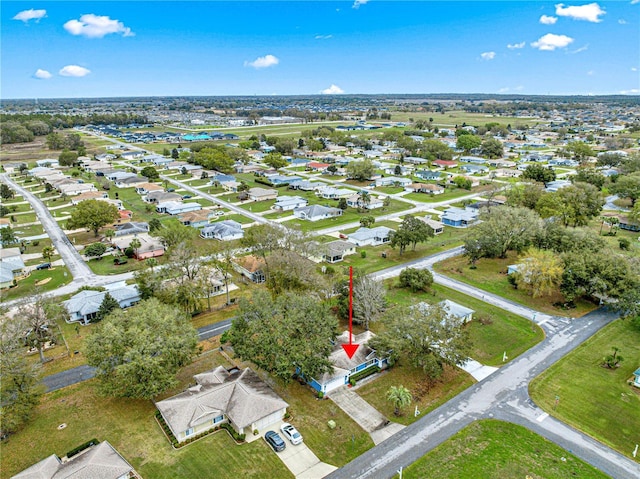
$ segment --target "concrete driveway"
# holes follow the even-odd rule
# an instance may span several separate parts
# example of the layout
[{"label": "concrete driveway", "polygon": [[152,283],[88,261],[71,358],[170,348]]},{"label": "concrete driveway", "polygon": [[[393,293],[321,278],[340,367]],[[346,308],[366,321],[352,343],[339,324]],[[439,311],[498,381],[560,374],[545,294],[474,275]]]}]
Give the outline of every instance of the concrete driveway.
[{"label": "concrete driveway", "polygon": [[283,452],[276,453],[278,456],[297,479],[319,479],[324,477],[337,469],[337,467],[321,462],[317,457],[305,443],[297,445],[293,445],[285,439],[287,446]]}]

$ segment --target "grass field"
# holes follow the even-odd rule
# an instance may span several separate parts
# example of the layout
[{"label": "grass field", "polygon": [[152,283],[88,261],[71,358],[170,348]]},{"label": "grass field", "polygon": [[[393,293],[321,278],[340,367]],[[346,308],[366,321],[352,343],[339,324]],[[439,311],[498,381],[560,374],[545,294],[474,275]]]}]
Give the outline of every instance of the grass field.
[{"label": "grass field", "polygon": [[556,445],[521,426],[495,420],[480,420],[470,425],[405,469],[403,477],[410,479],[476,479],[481,478],[512,479],[565,479],[569,477],[577,477],[583,479],[604,479],[609,477]]},{"label": "grass field", "polygon": [[482,259],[477,262],[477,269],[470,269],[467,258],[463,257],[455,257],[434,265],[435,270],[457,280],[462,281],[491,293],[495,294],[542,312],[554,315],[572,317],[579,317],[595,309],[598,305],[585,301],[576,301],[576,308],[567,310],[554,306],[557,302],[562,305],[565,301],[560,292],[544,297],[534,298],[525,291],[516,289],[509,283],[506,273],[508,265],[517,263],[517,254],[510,252],[506,258]]},{"label": "grass field", "polygon": [[438,285],[432,285],[430,293],[413,293],[406,289],[395,287],[397,280],[388,280],[386,284],[388,289],[388,300],[393,303],[409,305],[419,301],[423,301],[432,304],[448,299],[475,310],[474,320],[467,325],[472,345],[471,357],[484,364],[492,366],[499,366],[503,364],[502,358],[505,351],[510,361],[542,340],[544,335],[540,327],[536,326],[532,327],[532,323],[526,319],[510,313],[454,290]]},{"label": "grass field", "polygon": [[[413,423],[425,414],[436,408],[472,385],[475,381],[471,376],[459,369],[447,367],[440,381],[430,388],[424,373],[420,368],[415,368],[405,361],[397,364],[390,370],[381,374],[378,378],[358,388],[358,394],[391,421],[407,425]],[[390,387],[402,385],[412,393],[413,399],[411,405],[404,409],[399,416],[395,416],[393,405],[386,398],[386,393]],[[415,417],[413,409],[417,405],[421,415]]]},{"label": "grass field", "polygon": [[[69,273],[66,267],[59,266],[48,270],[33,271],[26,279],[18,281],[17,286],[9,289],[3,290],[1,294],[2,301],[8,301],[31,294],[36,288],[41,292],[45,292],[53,290],[63,285],[68,283],[73,279]],[[36,283],[46,280],[51,278],[45,283],[36,286]]]},{"label": "grass field", "polygon": [[[634,329],[629,321],[618,320],[606,327],[533,381],[530,385],[530,394],[535,401],[550,414],[555,416],[610,446],[629,458],[635,444],[640,443],[640,390],[626,383],[640,364],[640,330]],[[603,357],[612,352],[612,346],[620,348],[620,354],[624,359],[619,368],[612,370],[601,366]],[[556,395],[560,397],[556,408],[555,401]]]}]

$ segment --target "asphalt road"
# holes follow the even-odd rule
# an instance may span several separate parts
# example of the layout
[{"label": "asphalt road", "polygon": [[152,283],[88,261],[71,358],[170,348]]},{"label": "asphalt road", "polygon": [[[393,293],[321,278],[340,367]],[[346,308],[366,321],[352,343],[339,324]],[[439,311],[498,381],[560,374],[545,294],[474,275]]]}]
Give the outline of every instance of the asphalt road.
[{"label": "asphalt road", "polygon": [[[87,365],[83,365],[65,371],[44,377],[41,382],[46,388],[47,393],[53,391],[93,378],[96,371],[93,367]],[[221,334],[230,328],[233,317],[213,324],[198,328],[198,336],[201,341]]]}]

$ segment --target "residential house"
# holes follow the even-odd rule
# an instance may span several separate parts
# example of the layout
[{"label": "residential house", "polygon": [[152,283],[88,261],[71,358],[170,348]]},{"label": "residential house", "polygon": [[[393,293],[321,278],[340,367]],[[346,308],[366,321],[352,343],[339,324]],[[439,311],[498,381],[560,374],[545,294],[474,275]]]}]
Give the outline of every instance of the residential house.
[{"label": "residential house", "polygon": [[489,172],[489,168],[487,166],[474,164],[467,164],[459,166],[460,171],[470,174],[484,174]]},{"label": "residential house", "polygon": [[637,387],[640,387],[640,366],[638,369],[633,372],[634,379],[633,380],[632,384]]},{"label": "residential house", "polygon": [[399,165],[394,165],[396,166],[390,165],[392,166],[388,166],[383,169],[384,173],[388,175],[399,175],[404,176],[409,175],[412,173],[413,169],[412,167],[408,167]]},{"label": "residential house", "polygon": [[372,228],[360,228],[355,232],[349,235],[348,236],[349,241],[360,247],[365,246],[378,246],[390,242],[390,237],[394,230],[384,226],[379,226]]},{"label": "residential house", "polygon": [[142,233],[149,233],[149,227],[148,223],[144,222],[130,222],[115,226],[115,237],[130,235],[134,235]]},{"label": "residential house", "polygon": [[120,308],[127,308],[132,306],[139,302],[141,298],[136,285],[128,285],[123,281],[104,285],[105,291],[84,290],[74,295],[68,300],[61,302],[69,314],[68,322],[77,322],[84,325],[88,324],[95,318],[107,292],[118,302]]},{"label": "residential house", "polygon": [[268,189],[257,187],[248,189],[247,193],[248,199],[255,202],[258,201],[263,201],[276,199],[278,195],[278,191],[274,189]]},{"label": "residential house", "polygon": [[455,207],[449,207],[444,213],[442,217],[442,223],[445,225],[460,228],[465,228],[475,223],[478,219],[478,210],[474,209],[463,209]]},{"label": "residential house", "polygon": [[208,225],[211,218],[215,218],[215,214],[212,210],[206,209],[200,209],[202,210],[189,211],[178,215],[178,219],[182,224],[186,226],[190,226],[196,228],[201,228]]},{"label": "residential house", "polygon": [[244,277],[255,283],[264,283],[266,280],[266,275],[264,271],[266,264],[265,266],[264,260],[253,255],[248,255],[234,260],[233,265],[234,269]]},{"label": "residential house", "polygon": [[148,179],[144,177],[140,176],[134,176],[118,179],[114,182],[115,186],[119,188],[137,187],[146,183],[148,183]]},{"label": "residential house", "polygon": [[442,222],[435,220],[431,219],[431,217],[427,216],[423,217],[418,217],[418,219],[428,225],[432,230],[434,234],[434,235],[438,235],[444,232],[444,226]]},{"label": "residential house", "polygon": [[345,188],[337,188],[330,186],[326,186],[317,190],[316,195],[321,197],[325,199],[336,199],[347,198],[353,195],[353,190]]},{"label": "residential house", "polygon": [[120,155],[123,160],[129,160],[138,159],[143,157],[145,153],[142,151],[127,151],[120,154]]},{"label": "residential house", "polygon": [[514,178],[520,177],[523,173],[523,171],[516,169],[515,169],[498,168],[492,172],[495,177],[499,177]]},{"label": "residential house", "polygon": [[0,229],[3,228],[10,228],[11,226],[11,222],[9,218],[0,218]]},{"label": "residential house", "polygon": [[562,188],[573,185],[570,181],[564,180],[554,180],[556,181],[552,181],[545,184],[545,190],[548,192],[555,192]]},{"label": "residential house", "polygon": [[361,195],[357,194],[353,194],[347,198],[347,206],[355,208],[363,208],[369,210],[380,208],[384,207],[384,201],[377,197],[373,197],[369,195],[367,204],[365,204]]},{"label": "residential house", "polygon": [[376,335],[370,331],[366,331],[362,333],[352,336],[352,343],[359,345],[354,355],[350,359],[345,353],[341,345],[350,343],[350,336],[349,331],[345,331],[335,339],[333,350],[329,357],[329,359],[333,365],[333,371],[329,373],[324,374],[318,378],[310,378],[309,385],[317,391],[325,394],[330,392],[349,383],[350,376],[369,367],[378,367],[384,370],[388,365],[388,356],[385,354],[381,354],[370,348],[367,344],[370,339]]},{"label": "residential house", "polygon": [[79,478],[124,479],[139,477],[132,466],[127,462],[109,442],[105,440],[79,453],[64,461],[54,454],[33,465],[13,476],[12,479],[60,479]]},{"label": "residential house", "polygon": [[620,229],[621,229],[634,232],[639,232],[640,230],[640,223],[632,221],[626,216],[618,216],[619,220],[619,225]]},{"label": "residential house", "polygon": [[444,174],[438,171],[425,170],[421,170],[416,172],[415,171],[415,176],[425,181],[438,181],[442,179],[443,175]]},{"label": "residential house", "polygon": [[92,200],[103,199],[108,198],[108,194],[106,192],[94,191],[88,191],[81,194],[71,199],[71,204],[76,205],[81,202],[87,200]]},{"label": "residential house", "polygon": [[0,249],[0,287],[5,288],[13,285],[14,281],[26,276],[28,272],[21,256],[20,249],[16,247],[10,248],[4,247]]},{"label": "residential house", "polygon": [[213,185],[214,186],[221,185],[224,183],[232,182],[236,182],[237,181],[235,177],[231,175],[223,174],[219,173],[209,178],[209,184]]},{"label": "residential house", "polygon": [[50,158],[46,159],[36,160],[35,162],[38,167],[43,167],[56,168],[60,166],[59,164],[59,160],[57,159],[51,159]]},{"label": "residential house", "polygon": [[287,185],[291,183],[303,179],[298,176],[288,176],[276,174],[277,175],[271,175],[267,177],[270,183],[274,186],[278,186]]},{"label": "residential house", "polygon": [[[111,181],[116,181],[121,180],[127,178],[137,177],[138,176],[134,173],[120,169],[119,169],[112,172],[105,174],[104,176]],[[147,181],[149,180],[144,180]]]},{"label": "residential house", "polygon": [[307,163],[306,166],[307,169],[312,170],[318,172],[323,172],[330,166],[328,163],[324,163],[311,161],[312,162]]},{"label": "residential house", "polygon": [[463,156],[459,158],[459,161],[465,163],[470,163],[478,165],[483,165],[487,163],[487,160],[483,158],[479,157],[471,156]]},{"label": "residential house", "polygon": [[245,235],[241,224],[232,220],[225,220],[205,226],[200,232],[200,237],[207,239],[216,239],[222,241],[228,241],[242,238]]},{"label": "residential house", "polygon": [[297,196],[282,196],[277,198],[276,202],[271,208],[272,210],[281,211],[288,211],[292,210],[296,208],[301,208],[307,206],[308,202],[307,200],[301,197]]},{"label": "residential house", "polygon": [[194,211],[202,209],[202,207],[199,203],[191,202],[183,203],[179,201],[165,201],[161,203],[158,203],[156,207],[156,211],[160,213],[165,213],[171,215],[176,215],[190,211]]},{"label": "residential house", "polygon": [[458,163],[457,162],[450,160],[433,160],[432,165],[440,167],[444,169],[457,167]]},{"label": "residential house", "polygon": [[300,219],[314,222],[317,221],[330,218],[334,218],[342,215],[343,211],[339,208],[327,207],[320,205],[313,205],[300,208],[295,208],[293,211],[294,216]]},{"label": "residential house", "polygon": [[345,256],[357,253],[356,252],[356,245],[352,242],[341,240],[336,240],[319,246],[322,253],[322,259],[329,263],[334,263],[343,261]]},{"label": "residential house", "polygon": [[428,160],[420,157],[407,156],[403,158],[405,163],[413,164],[417,165],[418,164],[424,164],[428,162]]},{"label": "residential house", "polygon": [[376,179],[374,183],[375,187],[379,187],[394,186],[404,187],[412,183],[412,180],[408,178],[391,176],[389,177],[384,177]]},{"label": "residential house", "polygon": [[459,176],[463,177],[471,182],[471,186],[474,187],[479,186],[480,182],[478,178],[471,177],[462,175],[457,175],[450,177],[447,182],[448,184],[455,185],[455,178]]},{"label": "residential house", "polygon": [[251,369],[227,371],[224,367],[218,366],[214,370],[194,376],[196,385],[177,395],[155,403],[162,416],[178,442],[183,442],[191,437],[228,422],[238,434],[250,434],[255,430],[264,431],[277,426],[286,413],[288,405]]},{"label": "residential house", "polygon": [[170,201],[182,201],[182,196],[176,193],[172,193],[158,190],[159,191],[150,191],[147,195],[143,197],[143,200],[147,202],[157,204]]},{"label": "residential house", "polygon": [[445,193],[445,188],[439,185],[435,184],[413,183],[405,187],[405,191],[408,191],[416,193],[422,193],[434,195],[441,194]]},{"label": "residential house", "polygon": [[[450,300],[446,299],[437,304],[439,304],[448,316],[459,324],[464,324],[471,321],[475,312],[475,311]],[[428,310],[432,306],[425,302],[419,302],[414,306],[421,311]]]},{"label": "residential house", "polygon": [[135,189],[136,193],[142,196],[148,195],[149,193],[157,191],[164,191],[164,189],[160,184],[146,182],[136,186]]},{"label": "residential house", "polygon": [[131,246],[131,242],[136,239],[140,242],[141,246],[134,250],[134,257],[139,260],[143,260],[149,258],[156,257],[164,255],[165,249],[163,243],[157,238],[143,232],[126,235],[115,236],[111,241],[114,246],[119,250],[123,252],[129,247]]},{"label": "residential house", "polygon": [[79,195],[86,192],[93,191],[97,191],[97,188],[93,184],[89,183],[73,183],[71,184],[67,184],[57,187],[61,194],[64,194],[68,196],[74,196]]},{"label": "residential house", "polygon": [[322,188],[326,187],[326,184],[321,182],[315,182],[307,180],[300,180],[289,183],[289,189],[299,190],[304,191],[311,191],[318,190]]}]

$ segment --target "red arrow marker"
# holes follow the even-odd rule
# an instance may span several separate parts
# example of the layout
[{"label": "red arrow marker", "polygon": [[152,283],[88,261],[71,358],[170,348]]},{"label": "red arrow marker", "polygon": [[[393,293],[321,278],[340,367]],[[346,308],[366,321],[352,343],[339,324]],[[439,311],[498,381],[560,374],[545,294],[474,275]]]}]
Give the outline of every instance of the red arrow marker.
[{"label": "red arrow marker", "polygon": [[353,269],[350,265],[349,272],[349,335],[349,344],[343,344],[342,346],[346,353],[349,358],[351,359],[357,350],[359,346],[358,344],[352,344],[352,328],[353,306]]}]

